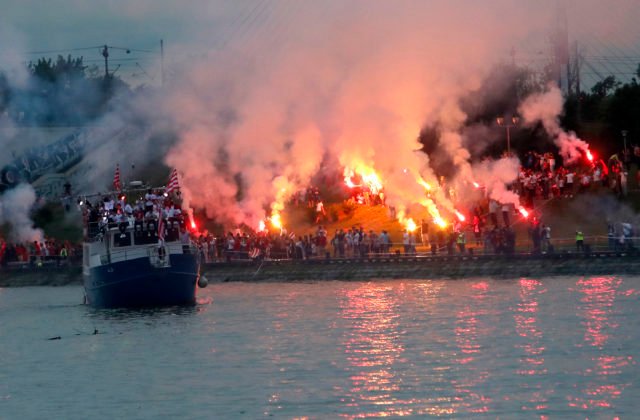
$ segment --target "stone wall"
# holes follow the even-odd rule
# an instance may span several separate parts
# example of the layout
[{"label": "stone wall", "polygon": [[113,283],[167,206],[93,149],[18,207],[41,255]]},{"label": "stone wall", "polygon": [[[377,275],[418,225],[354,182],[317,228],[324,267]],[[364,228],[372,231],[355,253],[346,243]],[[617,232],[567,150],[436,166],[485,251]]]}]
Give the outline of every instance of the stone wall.
[{"label": "stone wall", "polygon": [[8,268],[0,269],[0,287],[49,286],[82,285],[82,268],[78,266],[58,267],[54,266]]},{"label": "stone wall", "polygon": [[[596,253],[591,255],[578,254],[491,256],[390,257],[344,260],[333,259],[298,261],[240,261],[228,263],[212,263],[203,265],[202,272],[211,283],[237,281],[305,281],[338,280],[403,279],[431,279],[476,277],[513,278],[529,277],[536,278],[555,276],[640,275],[640,253]],[[44,267],[0,269],[0,287],[81,285],[82,281],[81,267]]]},{"label": "stone wall", "polygon": [[419,279],[482,277],[514,278],[527,277],[535,278],[566,275],[580,276],[595,275],[640,275],[640,259],[637,255],[625,254],[612,254],[574,255],[563,255],[535,256],[527,255],[503,256],[472,256],[356,259],[352,260],[337,260],[281,261],[218,263],[208,264],[203,267],[203,273],[210,282],[247,281],[280,281],[392,279],[396,278]]}]

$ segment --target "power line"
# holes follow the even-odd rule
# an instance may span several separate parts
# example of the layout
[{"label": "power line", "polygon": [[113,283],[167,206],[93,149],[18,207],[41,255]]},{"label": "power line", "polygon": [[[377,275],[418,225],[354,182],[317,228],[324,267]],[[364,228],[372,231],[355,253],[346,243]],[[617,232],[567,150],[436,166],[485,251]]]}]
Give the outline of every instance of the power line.
[{"label": "power line", "polygon": [[32,51],[24,52],[24,54],[28,55],[47,54],[51,54],[62,53],[72,51],[78,51],[85,50],[98,49],[103,47],[103,45],[99,45],[101,46],[84,47],[76,48],[71,48],[54,50]]}]

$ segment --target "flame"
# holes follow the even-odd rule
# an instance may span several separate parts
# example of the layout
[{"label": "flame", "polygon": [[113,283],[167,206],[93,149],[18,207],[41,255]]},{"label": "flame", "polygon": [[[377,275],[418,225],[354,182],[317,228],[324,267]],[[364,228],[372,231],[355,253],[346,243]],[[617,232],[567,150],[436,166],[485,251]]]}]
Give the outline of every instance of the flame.
[{"label": "flame", "polygon": [[586,150],[586,154],[588,159],[590,162],[593,161],[594,158],[592,154],[589,150]]},{"label": "flame", "polygon": [[430,191],[432,188],[430,184],[426,182],[423,178],[419,177],[417,180],[418,184],[419,184],[424,187],[427,191]]},{"label": "flame", "polygon": [[434,223],[438,225],[440,228],[444,228],[447,226],[447,222],[439,216],[435,216],[437,217],[434,217]]},{"label": "flame", "polygon": [[191,230],[195,231],[197,228],[197,226],[193,216],[193,210],[192,208],[188,208],[187,210],[188,218],[189,216]]},{"label": "flame", "polygon": [[409,232],[413,232],[417,229],[417,225],[416,224],[412,218],[408,218],[410,219],[405,220],[404,225],[405,223],[405,229]]},{"label": "flame", "polygon": [[[345,183],[349,188],[365,185],[373,194],[378,194],[382,190],[383,186],[380,178],[373,168],[361,164],[354,169],[345,167],[344,172],[343,171]],[[354,183],[352,179],[357,173],[363,182],[359,185]]]},{"label": "flame", "polygon": [[433,219],[434,223],[444,229],[447,225],[447,222],[442,218],[433,200],[431,199],[425,199],[420,202],[420,204],[427,208],[429,213]]},{"label": "flame", "polygon": [[282,229],[282,222],[281,217],[279,213],[274,213],[269,219],[272,226],[279,229]]},{"label": "flame", "polygon": [[351,179],[351,177],[345,177],[345,183],[349,188],[353,188],[356,187],[356,186]]},{"label": "flame", "polygon": [[466,218],[463,214],[456,210],[455,209],[455,213],[459,221],[463,222],[467,219]]},{"label": "flame", "polygon": [[354,183],[351,178],[355,175],[353,170],[347,167],[345,167],[343,172],[344,176],[344,181],[346,185],[350,188],[353,188],[359,186]]},{"label": "flame", "polygon": [[472,183],[475,188],[480,188],[480,187],[479,183],[478,183],[474,181]]},{"label": "flame", "polygon": [[266,229],[266,225],[264,221],[265,220],[260,220],[258,228],[258,232],[264,232]]},{"label": "flame", "polygon": [[372,173],[363,174],[362,176],[364,183],[368,186],[370,191],[374,194],[377,194],[382,188],[382,184],[378,176],[375,172],[370,172]]},{"label": "flame", "polygon": [[523,207],[522,206],[519,210],[519,211],[522,215],[523,217],[527,218],[529,216],[529,212]]}]

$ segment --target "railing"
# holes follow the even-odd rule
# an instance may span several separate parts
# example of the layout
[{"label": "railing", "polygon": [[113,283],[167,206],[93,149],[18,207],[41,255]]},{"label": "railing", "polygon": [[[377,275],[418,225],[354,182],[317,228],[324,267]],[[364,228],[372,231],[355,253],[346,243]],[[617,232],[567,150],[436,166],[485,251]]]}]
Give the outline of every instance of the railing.
[{"label": "railing", "polygon": [[[548,243],[541,239],[539,249],[536,250],[531,239],[522,239],[516,242],[513,250],[504,250],[496,252],[492,244],[486,244],[483,237],[478,245],[473,237],[464,244],[464,252],[460,252],[459,244],[455,242],[437,244],[433,250],[430,243],[424,244],[420,242],[414,245],[409,245],[406,253],[404,243],[391,243],[387,252],[373,252],[369,246],[350,248],[345,245],[343,254],[331,245],[326,246],[323,251],[318,250],[312,255],[304,255],[303,259],[324,259],[328,258],[339,259],[366,258],[392,256],[462,255],[490,255],[513,254],[526,255],[554,253],[617,252],[625,252],[635,250],[636,244],[640,247],[640,237],[625,238],[624,244],[620,243],[618,238],[609,238],[605,236],[585,236],[581,249],[577,247],[575,238],[561,238],[551,239]],[[223,249],[215,248],[214,252],[199,250],[204,262],[219,262],[249,260],[266,258],[282,260],[297,259],[294,248],[292,256],[289,248],[269,252],[267,256],[262,249],[258,256],[252,257],[252,249],[228,251]]]},{"label": "railing", "polygon": [[[582,249],[577,248],[575,238],[557,238],[549,240],[552,248],[546,247],[542,240],[539,252],[543,254],[553,253],[558,254],[569,254],[611,252],[617,253],[635,251],[636,246],[640,247],[640,237],[627,237],[622,244],[619,239],[596,235],[585,236]],[[304,255],[304,259],[348,259],[361,258],[430,256],[434,255],[429,244],[423,244],[419,242],[406,253],[402,243],[390,243],[388,252],[373,252],[367,247],[352,249],[345,247],[345,251],[342,256],[332,245],[325,247],[323,253],[318,252],[314,255]],[[192,244],[179,244],[175,243],[168,246],[181,246],[185,253],[200,253],[203,262],[248,261],[267,258],[281,260],[298,260],[285,249],[267,256],[262,250],[259,255],[252,258],[251,250],[229,251],[216,248],[212,255],[208,252],[204,252]],[[4,262],[0,269],[20,269],[48,267],[79,266],[83,260],[81,254],[67,257],[53,256],[40,256],[30,255],[28,261],[18,261]],[[484,237],[479,245],[475,243],[473,236],[465,245],[464,253],[460,252],[458,245],[454,241],[453,246],[440,245],[436,247],[435,252],[436,256],[459,255],[498,255],[506,253],[495,252],[491,246],[485,248]],[[141,248],[134,248],[112,249],[111,256],[111,261],[122,261],[132,257],[150,256],[148,249],[152,249],[157,253],[157,245]],[[534,254],[535,249],[530,239],[516,241],[513,253],[524,256]]]},{"label": "railing", "polygon": [[12,269],[48,269],[54,267],[59,267],[80,266],[82,263],[82,254],[69,256],[45,256],[29,255],[27,260],[19,260],[11,261],[3,260],[0,266],[0,270],[5,269],[11,270]]}]

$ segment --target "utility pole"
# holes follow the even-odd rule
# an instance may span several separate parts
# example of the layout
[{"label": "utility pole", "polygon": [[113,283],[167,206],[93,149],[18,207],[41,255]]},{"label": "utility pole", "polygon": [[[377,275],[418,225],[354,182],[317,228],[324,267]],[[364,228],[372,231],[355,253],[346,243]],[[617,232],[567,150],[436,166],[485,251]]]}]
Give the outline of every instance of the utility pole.
[{"label": "utility pole", "polygon": [[579,51],[578,44],[578,40],[575,43],[575,61],[574,65],[575,77],[575,83],[577,102],[576,115],[577,121],[579,124],[581,117],[581,102],[582,98],[581,91],[580,75],[581,71],[581,57]]},{"label": "utility pole", "polygon": [[161,62],[161,86],[164,86],[165,81],[164,68],[164,56],[163,39],[161,39],[160,42]]},{"label": "utility pole", "polygon": [[106,45],[104,45],[102,52],[103,57],[104,57],[105,74],[105,78],[106,80],[109,76],[108,65],[108,56],[109,58],[108,46]]},{"label": "utility pole", "polygon": [[569,45],[568,24],[568,20],[565,7],[559,0],[556,5],[556,18],[555,27],[553,31],[552,38],[554,76],[561,90],[566,94],[570,94],[569,80],[564,80],[563,67],[567,66],[567,77],[569,73],[568,69],[569,65]]}]

